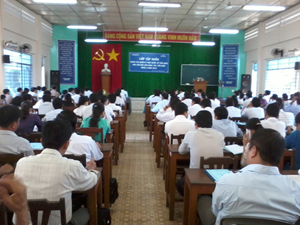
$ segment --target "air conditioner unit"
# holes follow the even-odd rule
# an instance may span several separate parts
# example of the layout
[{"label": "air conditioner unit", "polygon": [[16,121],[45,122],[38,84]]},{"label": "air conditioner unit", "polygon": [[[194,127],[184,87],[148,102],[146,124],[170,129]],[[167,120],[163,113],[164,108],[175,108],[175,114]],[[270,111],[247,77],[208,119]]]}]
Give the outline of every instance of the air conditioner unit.
[{"label": "air conditioner unit", "polygon": [[17,43],[17,42],[8,41],[4,41],[4,48],[7,49],[11,50],[16,51],[20,48],[19,47]]}]

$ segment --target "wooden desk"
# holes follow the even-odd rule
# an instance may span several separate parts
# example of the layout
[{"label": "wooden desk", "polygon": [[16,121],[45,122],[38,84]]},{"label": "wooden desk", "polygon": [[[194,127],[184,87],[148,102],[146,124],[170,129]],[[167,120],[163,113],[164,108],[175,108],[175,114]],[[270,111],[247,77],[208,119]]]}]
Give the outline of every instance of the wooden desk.
[{"label": "wooden desk", "polygon": [[184,160],[189,161],[190,159],[190,154],[185,154],[183,155],[178,153],[178,145],[169,145],[169,163],[168,174],[166,179],[167,184],[167,205],[169,205],[169,220],[174,220],[175,197],[175,192],[176,186],[175,188],[176,180],[176,172],[177,164],[179,160]]},{"label": "wooden desk", "polygon": [[145,120],[147,124],[147,128],[149,131],[150,122],[149,121],[151,106],[148,104],[146,104],[145,107]]},{"label": "wooden desk", "polygon": [[120,131],[120,122],[117,120],[115,120],[111,122],[111,128],[114,129],[114,159],[115,165],[118,165],[119,155],[119,147]]},{"label": "wooden desk", "polygon": [[125,117],[123,116],[118,116],[113,119],[119,121],[120,125],[119,124],[120,128],[120,132],[119,143],[121,146],[121,153],[123,153],[125,140],[126,138],[126,126]]},{"label": "wooden desk", "polygon": [[161,149],[162,147],[161,142],[162,144],[162,132],[164,128],[164,122],[161,122],[156,119],[155,120],[154,135],[154,147],[156,155],[156,156],[155,160],[157,164],[157,168],[161,167],[160,166]]},{"label": "wooden desk", "polygon": [[[112,165],[111,161],[112,161],[111,155],[112,157],[113,147],[113,143],[101,143],[102,147],[101,150],[104,156],[103,161],[103,171],[104,189],[104,207],[106,208],[110,208],[110,181],[112,174]],[[102,190],[101,191],[102,193]]]}]

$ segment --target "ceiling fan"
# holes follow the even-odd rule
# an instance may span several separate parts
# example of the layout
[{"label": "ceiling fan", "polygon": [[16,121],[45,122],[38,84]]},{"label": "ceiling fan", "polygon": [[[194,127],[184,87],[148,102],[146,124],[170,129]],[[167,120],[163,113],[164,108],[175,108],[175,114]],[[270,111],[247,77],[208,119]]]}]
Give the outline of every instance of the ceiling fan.
[{"label": "ceiling fan", "polygon": [[239,4],[241,5],[237,4],[231,4],[231,0],[230,2],[229,0],[227,4],[225,4],[221,2],[219,3],[225,7],[222,9],[229,10],[235,8],[240,8],[244,6],[244,4]]},{"label": "ceiling fan", "polygon": [[91,5],[91,6],[95,5],[96,6],[100,6],[103,4],[99,2],[95,2],[91,0],[81,0],[81,4],[86,4],[87,6]]}]

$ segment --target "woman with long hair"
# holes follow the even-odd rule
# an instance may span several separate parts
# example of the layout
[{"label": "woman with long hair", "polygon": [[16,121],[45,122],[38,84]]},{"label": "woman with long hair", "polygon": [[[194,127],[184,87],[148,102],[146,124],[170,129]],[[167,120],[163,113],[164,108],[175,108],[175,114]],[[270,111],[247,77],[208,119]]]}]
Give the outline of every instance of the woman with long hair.
[{"label": "woman with long hair", "polygon": [[63,106],[67,107],[71,107],[76,106],[73,99],[72,99],[70,94],[66,94],[64,98],[63,105]]},{"label": "woman with long hair", "polygon": [[[84,119],[82,123],[81,127],[86,128],[92,127],[99,128],[103,128],[103,140],[104,142],[106,135],[111,131],[110,122],[104,119],[105,113],[105,109],[103,104],[101,103],[94,103],[93,107],[93,111],[92,116]],[[100,134],[96,134],[94,138],[96,142],[97,141],[99,142],[101,141],[101,137]]]},{"label": "woman with long hair", "polygon": [[17,134],[30,134],[34,131],[34,127],[37,126],[39,132],[40,131],[41,131],[43,123],[42,122],[40,118],[37,114],[32,114],[32,107],[30,107],[30,105],[26,103],[23,103],[21,107],[21,114],[20,123],[18,129],[14,132]]}]

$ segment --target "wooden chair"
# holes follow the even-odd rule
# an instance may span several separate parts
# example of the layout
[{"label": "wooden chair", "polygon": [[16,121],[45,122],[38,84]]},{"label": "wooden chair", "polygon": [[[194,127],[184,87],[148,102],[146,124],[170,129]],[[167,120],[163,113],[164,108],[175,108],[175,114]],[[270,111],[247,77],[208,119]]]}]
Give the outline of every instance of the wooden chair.
[{"label": "wooden chair", "polygon": [[66,158],[80,161],[81,164],[85,167],[86,167],[86,155],[84,154],[80,155],[68,154],[64,154],[63,157],[67,157]]},{"label": "wooden chair", "polygon": [[45,114],[37,114],[41,120],[45,117]]},{"label": "wooden chair", "polygon": [[0,166],[2,165],[9,164],[15,168],[16,166],[16,162],[17,164],[18,160],[24,157],[24,154],[23,153],[18,155],[8,154],[0,154]]},{"label": "wooden chair", "polygon": [[42,133],[40,132],[34,132],[30,134],[18,135],[26,139],[30,142],[40,142],[40,141],[42,137]]},{"label": "wooden chair", "polygon": [[229,118],[229,119],[235,122],[247,122],[248,120],[248,118],[244,117],[233,117]]},{"label": "wooden chair", "polygon": [[[41,225],[47,225],[50,215],[51,211],[58,210],[60,211],[61,223],[61,225],[66,225],[66,217],[65,204],[65,200],[66,199],[62,198],[58,201],[49,201],[46,199],[44,199],[28,200],[28,205],[30,213],[32,224],[33,225],[38,225],[38,212],[42,210],[42,214]],[[7,225],[7,212],[11,212],[10,211],[4,204],[0,202],[0,224],[3,225]]]},{"label": "wooden chair", "polygon": [[243,138],[235,137],[225,137],[224,139],[225,145],[230,145],[235,144],[243,146]]},{"label": "wooden chair", "polygon": [[103,143],[103,128],[99,128],[91,127],[93,128],[89,127],[91,128],[77,128],[76,131],[78,133],[92,137],[94,139],[95,134],[99,134],[100,132],[100,142]]},{"label": "wooden chair", "polygon": [[76,109],[78,107],[74,106],[67,106],[69,107],[63,106],[64,111],[65,110],[69,110],[73,112],[75,108]]},{"label": "wooden chair", "polygon": [[278,166],[279,170],[284,170],[284,163],[287,162],[290,164],[290,170],[295,170],[296,154],[296,149],[290,150],[285,149],[280,161],[279,165]]},{"label": "wooden chair", "polygon": [[154,134],[154,124],[156,116],[157,115],[153,112],[150,112],[149,119],[150,126],[149,127],[149,139],[150,143],[152,141],[152,137]]},{"label": "wooden chair", "polygon": [[211,157],[204,159],[203,155],[201,158],[200,156],[200,169],[204,169],[206,165],[207,166],[209,167],[205,169],[230,169],[228,168],[235,170],[238,168],[238,158],[236,157],[233,158],[229,157]]},{"label": "wooden chair", "polygon": [[223,218],[221,221],[221,225],[234,225],[232,224],[239,225],[284,225],[291,224],[291,223],[280,221],[263,218],[242,217],[241,218],[236,217],[238,218]]},{"label": "wooden chair", "polygon": [[185,134],[183,134],[175,135],[171,134],[170,143],[173,144],[174,144],[174,139],[175,141],[176,139],[179,146],[184,138]]},{"label": "wooden chair", "polygon": [[131,98],[126,98],[126,105],[127,111],[130,116],[131,113]]}]

